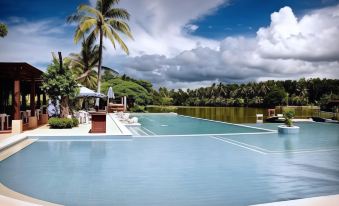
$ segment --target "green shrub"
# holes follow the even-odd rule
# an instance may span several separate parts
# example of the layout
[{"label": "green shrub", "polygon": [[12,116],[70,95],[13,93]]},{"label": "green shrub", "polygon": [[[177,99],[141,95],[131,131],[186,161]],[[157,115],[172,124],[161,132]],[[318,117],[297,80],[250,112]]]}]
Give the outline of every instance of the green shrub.
[{"label": "green shrub", "polygon": [[292,118],[296,115],[295,114],[294,110],[288,110],[286,109],[283,113],[284,116],[286,120],[285,121],[285,125],[289,127],[293,126]]},{"label": "green shrub", "polygon": [[292,127],[293,125],[293,123],[291,119],[286,119],[285,121],[285,125],[289,127]]},{"label": "green shrub", "polygon": [[50,118],[48,122],[50,126],[50,128],[57,129],[72,128],[74,126],[74,122],[76,122],[72,120],[74,119],[64,118],[60,118],[52,117],[54,118]]},{"label": "green shrub", "polygon": [[145,106],[135,105],[134,107],[130,108],[130,111],[133,112],[141,112],[141,113],[145,112]]},{"label": "green shrub", "polygon": [[72,118],[73,123],[73,127],[77,127],[79,124],[79,120],[76,118]]}]

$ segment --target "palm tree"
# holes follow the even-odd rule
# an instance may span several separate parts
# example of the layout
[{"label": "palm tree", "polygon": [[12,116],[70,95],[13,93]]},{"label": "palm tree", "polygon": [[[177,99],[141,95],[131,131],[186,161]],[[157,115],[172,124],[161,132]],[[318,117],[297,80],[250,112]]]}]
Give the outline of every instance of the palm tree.
[{"label": "palm tree", "polygon": [[69,57],[70,61],[71,61],[70,65],[74,74],[77,76],[76,80],[83,85],[91,89],[95,89],[97,81],[97,72],[93,69],[98,66],[99,58],[99,49],[98,45],[94,45],[96,39],[92,36],[93,37],[83,38],[81,53],[71,53]]},{"label": "palm tree", "polygon": [[0,37],[4,38],[7,34],[8,32],[8,30],[6,24],[0,22]]},{"label": "palm tree", "polygon": [[86,33],[89,33],[89,36],[99,37],[99,55],[98,70],[97,87],[97,91],[100,92],[101,67],[102,65],[103,38],[108,38],[111,42],[114,48],[116,48],[116,41],[120,45],[123,51],[127,54],[129,54],[128,48],[124,42],[121,38],[119,34],[123,34],[127,36],[132,39],[133,38],[129,27],[125,20],[129,20],[130,14],[124,9],[115,7],[119,2],[119,0],[97,0],[95,8],[89,5],[83,4],[78,7],[76,13],[68,17],[67,21],[70,23],[73,22],[77,22],[78,26],[75,32],[74,40],[76,44]]}]

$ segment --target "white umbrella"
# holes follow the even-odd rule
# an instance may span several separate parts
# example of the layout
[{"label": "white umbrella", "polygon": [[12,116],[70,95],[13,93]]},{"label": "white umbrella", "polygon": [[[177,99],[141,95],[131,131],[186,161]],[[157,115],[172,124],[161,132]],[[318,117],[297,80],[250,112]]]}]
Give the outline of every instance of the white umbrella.
[{"label": "white umbrella", "polygon": [[109,103],[110,98],[111,99],[114,99],[115,97],[112,87],[109,87],[109,89],[107,93],[107,107]]},{"label": "white umbrella", "polygon": [[109,87],[109,89],[107,95],[108,98],[114,99],[115,97],[112,87]]},{"label": "white umbrella", "polygon": [[96,100],[96,104],[98,107],[99,103],[99,98],[103,98],[107,97],[103,94],[99,93],[80,85],[81,87],[80,86],[80,91],[78,95],[77,96],[77,97],[88,98],[88,97],[97,98]]},{"label": "white umbrella", "polygon": [[87,88],[83,86],[81,86],[80,91],[77,97],[89,97],[100,98],[104,98],[107,97],[103,94],[96,92],[94,92],[94,91]]}]

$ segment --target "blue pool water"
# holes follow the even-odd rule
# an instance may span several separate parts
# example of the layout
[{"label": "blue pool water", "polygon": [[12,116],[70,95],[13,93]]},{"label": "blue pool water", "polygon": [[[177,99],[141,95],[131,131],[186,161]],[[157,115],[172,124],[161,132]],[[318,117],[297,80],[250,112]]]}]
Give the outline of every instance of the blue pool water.
[{"label": "blue pool water", "polygon": [[[337,150],[339,147],[339,124],[321,123],[296,123],[295,125],[300,126],[300,133],[295,135],[289,135],[274,133],[246,135],[229,136],[223,135],[216,135],[216,137],[229,141],[229,140],[235,143],[246,145],[251,148],[257,149],[266,152],[294,152],[312,150],[310,151],[319,150],[319,151],[326,150]],[[269,129],[277,128],[278,124],[269,124],[251,124],[251,126],[261,127]]]},{"label": "blue pool water", "polygon": [[[137,136],[129,140],[91,141],[84,137],[84,141],[70,141],[66,140],[58,141],[39,140],[19,152],[0,162],[0,182],[6,186],[16,191],[40,199],[69,206],[104,205],[162,205],[166,206],[207,205],[215,206],[224,205],[238,206],[326,195],[339,194],[339,125],[320,123],[300,123],[301,130],[299,135],[279,135],[275,133],[183,136]],[[258,124],[253,126],[272,129],[276,128],[277,124]]]},{"label": "blue pool water", "polygon": [[136,134],[141,135],[177,135],[200,134],[218,134],[241,133],[248,133],[263,132],[267,132],[267,130],[263,130],[259,128],[252,128],[233,124],[221,122],[211,121],[203,119],[194,118],[186,116],[173,114],[135,114],[134,116],[138,117],[139,121],[142,125],[141,130],[132,129]]}]

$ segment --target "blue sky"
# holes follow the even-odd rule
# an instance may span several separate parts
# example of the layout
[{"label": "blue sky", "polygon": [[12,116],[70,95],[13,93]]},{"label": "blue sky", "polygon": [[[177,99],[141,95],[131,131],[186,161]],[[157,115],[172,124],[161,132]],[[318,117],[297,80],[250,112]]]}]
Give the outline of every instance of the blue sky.
[{"label": "blue sky", "polygon": [[[191,34],[209,38],[221,39],[227,36],[238,35],[255,35],[256,31],[261,27],[269,24],[270,22],[269,16],[272,12],[276,11],[285,6],[289,6],[292,7],[296,15],[301,15],[311,9],[321,8],[338,4],[339,1],[335,0],[277,0],[233,0],[227,2],[215,9],[213,13],[198,19],[192,21],[191,23],[200,27],[196,31]],[[48,0],[36,0],[32,1],[22,0],[2,0],[0,3],[1,12],[0,13],[0,18],[2,21],[11,22],[12,17],[17,17],[24,18],[27,20],[36,20],[50,18],[57,19],[61,21],[66,19],[66,17],[72,13],[79,4],[88,4],[88,1],[78,0],[60,0],[56,1]]]},{"label": "blue sky", "polygon": [[260,27],[269,25],[270,22],[269,15],[274,12],[285,6],[290,6],[297,16],[302,15],[306,12],[312,9],[321,8],[337,4],[339,1],[333,0],[324,1],[316,0],[244,0],[234,0],[221,7],[214,13],[200,20],[197,20],[192,23],[198,25],[199,27],[194,34],[200,36],[212,38],[224,38],[225,36],[236,35],[255,35],[256,32]]},{"label": "blue sky", "polygon": [[[337,14],[339,10],[339,0],[195,0],[121,0],[119,5],[129,10],[132,16],[130,24],[134,37],[134,41],[125,39],[132,53],[127,57],[120,49],[115,50],[107,41],[103,60],[105,65],[132,76],[149,80],[157,86],[166,86],[174,88],[189,88],[206,85],[219,81],[226,82],[237,82],[256,81],[270,79],[290,79],[304,77],[317,77],[338,78],[339,68],[338,64],[339,50],[333,46],[339,44],[339,19]],[[66,17],[74,11],[80,3],[93,4],[95,0],[82,1],[78,0],[61,0],[57,1],[37,0],[32,1],[22,0],[1,0],[0,5],[0,20],[8,24],[10,34],[5,38],[0,40],[0,61],[26,61],[44,70],[51,60],[51,52],[63,51],[64,56],[70,53],[79,51],[79,45],[75,45],[72,39],[75,26],[66,24]]]}]

